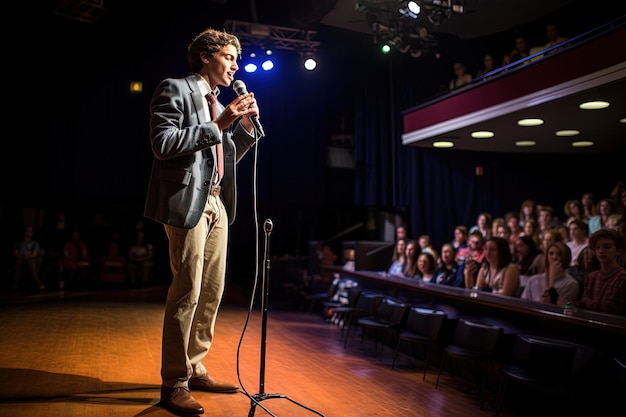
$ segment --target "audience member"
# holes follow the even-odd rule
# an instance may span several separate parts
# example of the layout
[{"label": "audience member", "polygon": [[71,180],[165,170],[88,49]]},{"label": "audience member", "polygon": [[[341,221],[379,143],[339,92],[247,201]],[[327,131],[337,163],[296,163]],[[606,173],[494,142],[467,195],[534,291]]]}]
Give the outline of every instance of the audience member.
[{"label": "audience member", "polygon": [[521,203],[519,212],[520,226],[522,229],[528,220],[532,220],[536,222],[537,218],[537,211],[536,203],[530,199],[526,199]]},{"label": "audience member", "polygon": [[463,63],[457,61],[453,63],[453,69],[455,76],[449,83],[449,89],[450,91],[460,87],[471,82],[473,77],[467,72],[466,67]]},{"label": "audience member", "polygon": [[609,229],[600,229],[592,234],[589,240],[589,245],[600,265],[600,269],[590,272],[584,282],[583,292],[578,305],[583,308],[611,314],[626,315],[626,270],[618,264],[618,257],[622,255],[625,249],[624,237],[619,232]]},{"label": "audience member", "polygon": [[468,230],[465,225],[457,225],[454,230],[454,238],[452,242],[451,242],[456,252],[467,248]]},{"label": "audience member", "polygon": [[40,252],[41,248],[39,242],[34,237],[34,228],[30,224],[24,227],[22,238],[16,242],[13,252],[14,260],[14,274],[13,289],[17,289],[23,287],[21,284],[24,272],[28,274],[29,287],[31,282],[35,284],[38,290],[42,290],[46,288],[45,284],[40,280]]},{"label": "audience member", "polygon": [[470,233],[476,230],[480,231],[484,239],[486,239],[492,236],[492,219],[493,219],[491,214],[487,212],[482,212],[477,216],[477,220],[476,224],[469,229]]},{"label": "audience member", "polygon": [[626,187],[624,181],[620,181],[622,180],[616,182],[613,188],[610,193],[609,198],[613,200],[617,212],[622,214],[622,209],[623,205],[622,201],[624,196],[626,196]]},{"label": "audience member", "polygon": [[154,250],[152,244],[146,241],[144,230],[137,230],[134,243],[129,246],[128,251],[128,277],[131,285],[140,285],[148,283],[151,278],[151,273],[153,265],[153,254]]},{"label": "audience member", "polygon": [[528,45],[525,37],[521,36],[517,36],[514,41],[514,48],[509,54],[505,54],[504,56],[502,65],[504,66],[516,61],[527,58],[530,54]]},{"label": "audience member", "polygon": [[436,260],[434,256],[429,252],[421,252],[417,259],[417,273],[414,277],[425,282],[430,282],[434,279],[434,275],[436,270]]},{"label": "audience member", "polygon": [[497,227],[495,235],[503,238],[507,240],[512,256],[515,252],[515,248],[513,243],[511,243],[511,230],[509,226],[505,223],[502,223]]},{"label": "audience member", "polygon": [[534,240],[529,236],[524,235],[519,238],[516,243],[515,256],[512,261],[518,266],[520,274],[520,286],[524,287],[531,276],[544,272],[544,256],[543,254],[536,245]]},{"label": "audience member", "polygon": [[584,211],[584,216],[588,224],[590,218],[597,215],[597,210],[594,193],[584,193],[581,197],[581,203],[583,207]]},{"label": "audience member", "polygon": [[418,239],[418,243],[422,252],[426,252],[431,254],[435,260],[438,259],[438,254],[436,250],[434,249],[430,235],[422,234]]},{"label": "audience member", "polygon": [[543,302],[562,305],[578,300],[580,291],[580,287],[579,282],[568,273],[568,269],[571,262],[571,252],[568,246],[561,242],[556,242],[549,246],[545,259],[545,272],[530,277],[520,297],[520,298],[539,302]]},{"label": "audience member", "polygon": [[521,236],[528,236],[534,240],[536,247],[540,249],[541,244],[541,240],[539,239],[538,230],[538,225],[535,219],[530,219],[525,222]]},{"label": "audience member", "polygon": [[492,220],[491,225],[492,223],[491,230],[491,235],[489,236],[497,236],[497,231],[499,227],[506,224],[506,220],[502,217],[497,217]]},{"label": "audience member", "polygon": [[539,227],[538,232],[539,239],[542,240],[543,239],[543,235],[547,230],[556,228],[559,224],[559,222],[555,215],[554,210],[551,206],[546,205],[542,205],[538,210],[537,222]]},{"label": "audience member", "polygon": [[510,211],[505,214],[505,221],[511,232],[510,241],[514,251],[516,241],[523,232],[520,224],[520,220],[519,213],[514,211]]},{"label": "audience member", "polygon": [[389,274],[403,276],[404,267],[406,262],[406,240],[402,238],[396,241],[394,249],[392,256],[391,264],[388,270]]},{"label": "audience member", "polygon": [[[561,35],[561,27],[557,24],[553,22],[546,23],[546,35],[549,41],[544,45],[542,49],[547,49],[557,45],[569,39]],[[547,55],[561,48],[557,48],[546,52],[546,56]]]},{"label": "audience member", "polygon": [[406,242],[405,257],[405,264],[403,272],[403,276],[408,277],[414,277],[418,273],[417,264],[418,257],[421,252],[418,242],[415,240],[410,240]]},{"label": "audience member", "polygon": [[479,270],[475,285],[482,291],[486,291],[507,296],[519,296],[520,276],[519,268],[513,263],[507,240],[495,236],[485,240],[485,261]]},{"label": "audience member", "polygon": [[570,221],[574,220],[578,220],[585,221],[586,219],[584,213],[584,209],[580,200],[570,199],[564,205],[564,211],[566,218],[565,224],[568,225]]},{"label": "audience member", "polygon": [[570,239],[566,243],[569,248],[570,248],[572,256],[570,267],[577,267],[577,260],[580,253],[588,244],[588,225],[582,220],[571,220],[568,227]]},{"label": "audience member", "polygon": [[62,276],[60,277],[59,288],[64,289],[65,283],[72,286],[77,285],[84,285],[89,277],[91,264],[88,249],[86,242],[82,240],[80,232],[77,228],[71,231],[69,239],[65,242],[63,250],[63,257],[61,262],[62,268]]},{"label": "audience member", "polygon": [[472,288],[475,284],[479,269],[483,262],[485,257],[485,253],[484,244],[485,240],[481,232],[477,230],[470,233],[468,241],[469,245],[469,251],[464,257],[461,267],[461,272],[463,275],[463,282],[466,288]]},{"label": "audience member", "polygon": [[569,224],[569,231],[570,239],[565,243],[570,249],[572,256],[571,262],[567,272],[578,281],[580,285],[580,290],[582,290],[583,281],[588,272],[579,267],[578,261],[579,263],[580,256],[584,249],[588,247],[588,227],[587,223],[581,220],[572,220]]},{"label": "audience member", "polygon": [[403,225],[398,225],[396,228],[396,237],[395,235],[396,240],[404,239],[405,241],[408,240],[408,235],[406,227]]},{"label": "audience member", "polygon": [[440,259],[438,263],[439,265],[431,282],[442,285],[457,286],[463,286],[462,275],[458,274],[460,269],[456,259],[456,252],[454,246],[450,243],[446,243],[442,245]]},{"label": "audience member", "polygon": [[597,206],[597,210],[598,214],[590,218],[588,223],[589,227],[589,233],[592,234],[598,230],[607,228],[607,222],[610,215],[616,212],[615,204],[613,200],[609,198],[603,198],[598,202]]},{"label": "audience member", "polygon": [[495,70],[497,68],[496,65],[494,55],[490,53],[487,53],[483,55],[483,64],[481,69],[477,71],[476,76],[477,77],[483,76],[484,75],[490,72]]}]

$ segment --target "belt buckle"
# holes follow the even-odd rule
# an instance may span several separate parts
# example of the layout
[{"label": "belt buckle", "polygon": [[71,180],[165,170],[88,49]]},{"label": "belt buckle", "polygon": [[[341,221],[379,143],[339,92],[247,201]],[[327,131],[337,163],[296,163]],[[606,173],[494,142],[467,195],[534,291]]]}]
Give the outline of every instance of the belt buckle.
[{"label": "belt buckle", "polygon": [[219,196],[221,191],[221,186],[219,185],[213,185],[211,186],[210,195],[215,196]]}]

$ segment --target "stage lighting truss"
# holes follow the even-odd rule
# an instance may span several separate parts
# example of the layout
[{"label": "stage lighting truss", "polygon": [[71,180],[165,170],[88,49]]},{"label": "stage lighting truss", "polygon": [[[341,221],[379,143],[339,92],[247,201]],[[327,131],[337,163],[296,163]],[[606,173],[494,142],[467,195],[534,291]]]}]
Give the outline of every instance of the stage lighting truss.
[{"label": "stage lighting truss", "polygon": [[245,50],[249,48],[264,50],[280,50],[293,51],[299,54],[301,59],[309,59],[314,58],[320,43],[314,39],[317,33],[315,30],[299,29],[239,21],[229,20],[224,23],[224,30],[237,36]]},{"label": "stage lighting truss", "polygon": [[464,13],[464,0],[430,0],[408,1],[387,0],[383,1],[360,1],[355,3],[355,10],[365,12],[365,19],[368,26],[372,29],[376,45],[389,45],[401,53],[409,53],[413,58],[418,58],[431,50],[435,50],[437,46],[436,40],[428,31],[425,26],[429,23],[433,26],[439,25],[443,19],[451,19],[454,13]]}]

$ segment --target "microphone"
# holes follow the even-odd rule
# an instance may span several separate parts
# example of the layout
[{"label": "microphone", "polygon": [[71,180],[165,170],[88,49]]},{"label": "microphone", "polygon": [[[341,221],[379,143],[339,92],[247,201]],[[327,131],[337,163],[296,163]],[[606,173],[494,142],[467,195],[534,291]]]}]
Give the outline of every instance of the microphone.
[{"label": "microphone", "polygon": [[[236,92],[238,96],[248,93],[244,82],[240,80],[236,80],[233,84],[233,88],[235,92]],[[250,116],[250,119],[256,131],[260,137],[264,137],[265,135],[264,131],[257,117],[255,116]]]}]

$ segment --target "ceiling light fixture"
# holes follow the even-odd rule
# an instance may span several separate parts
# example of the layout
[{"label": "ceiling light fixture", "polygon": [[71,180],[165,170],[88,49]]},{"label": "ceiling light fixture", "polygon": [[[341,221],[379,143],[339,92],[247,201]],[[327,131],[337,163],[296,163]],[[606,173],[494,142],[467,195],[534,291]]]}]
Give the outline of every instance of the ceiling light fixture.
[{"label": "ceiling light fixture", "polygon": [[450,148],[454,147],[454,142],[450,141],[436,141],[431,145],[435,148],[445,149],[446,148]]},{"label": "ceiling light fixture", "polygon": [[574,141],[576,142],[572,142],[572,147],[579,148],[590,147],[594,145],[594,142],[590,141]]},{"label": "ceiling light fixture", "polygon": [[475,131],[471,133],[471,137],[477,139],[486,139],[491,138],[495,136],[494,132],[488,131]]},{"label": "ceiling light fixture", "polygon": [[618,121],[621,123],[626,123],[626,118],[622,118]]},{"label": "ceiling light fixture", "polygon": [[517,123],[519,126],[528,127],[538,126],[544,124],[544,120],[537,118],[527,118],[525,119],[519,119]]},{"label": "ceiling light fixture", "polygon": [[609,107],[610,103],[609,103],[605,101],[590,101],[588,102],[580,103],[579,108],[585,110],[594,110],[601,109]]},{"label": "ceiling light fixture", "polygon": [[421,10],[421,8],[417,2],[415,1],[408,1],[404,6],[399,9],[399,11],[401,15],[415,19],[417,19],[418,16]]},{"label": "ceiling light fixture", "polygon": [[562,130],[556,131],[555,135],[558,137],[566,137],[575,136],[580,134],[580,131],[572,129],[566,129]]},{"label": "ceiling light fixture", "polygon": [[515,142],[515,146],[522,147],[531,147],[536,145],[536,142],[531,140],[520,140],[522,141],[517,141]]}]

